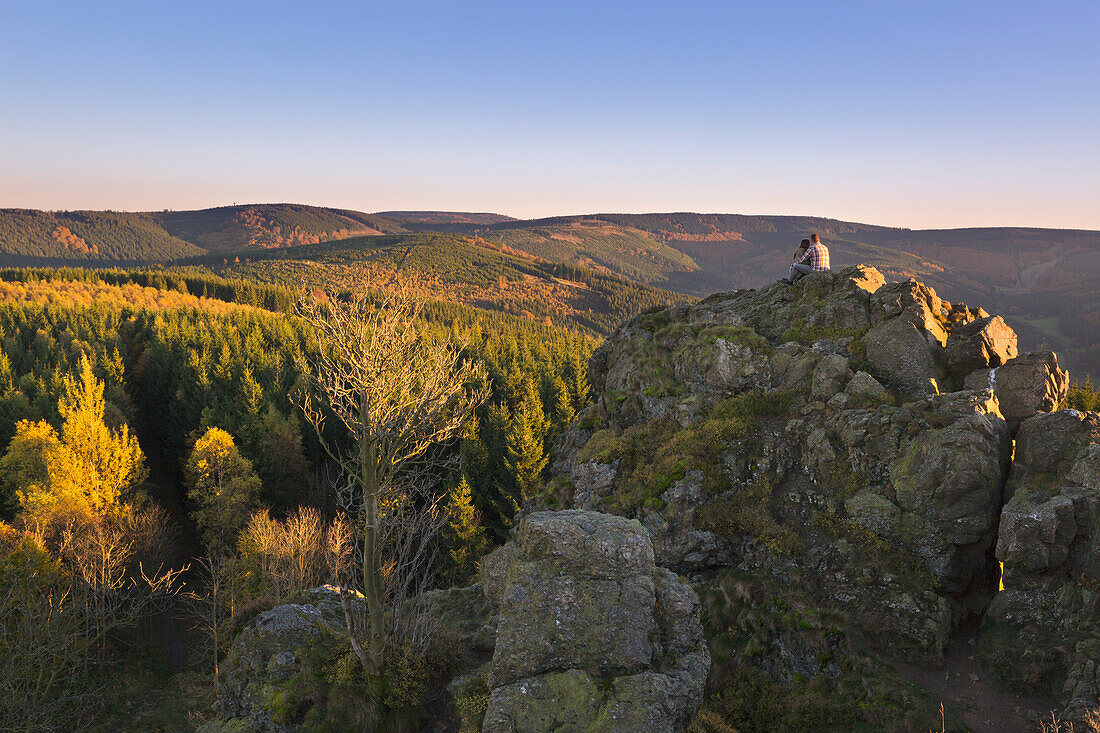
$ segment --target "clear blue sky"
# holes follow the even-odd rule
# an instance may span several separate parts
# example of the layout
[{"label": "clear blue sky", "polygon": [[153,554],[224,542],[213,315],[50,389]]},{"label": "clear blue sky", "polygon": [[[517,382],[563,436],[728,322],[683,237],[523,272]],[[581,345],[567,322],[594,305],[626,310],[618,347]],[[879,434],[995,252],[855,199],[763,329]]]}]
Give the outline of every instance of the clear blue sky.
[{"label": "clear blue sky", "polygon": [[681,211],[810,214],[904,226],[1026,225],[1100,228],[1100,1],[856,2],[385,2],[65,2],[0,0],[0,205],[42,208],[182,209],[238,202],[292,201],[373,210],[401,208],[496,211],[522,217],[603,211]]}]

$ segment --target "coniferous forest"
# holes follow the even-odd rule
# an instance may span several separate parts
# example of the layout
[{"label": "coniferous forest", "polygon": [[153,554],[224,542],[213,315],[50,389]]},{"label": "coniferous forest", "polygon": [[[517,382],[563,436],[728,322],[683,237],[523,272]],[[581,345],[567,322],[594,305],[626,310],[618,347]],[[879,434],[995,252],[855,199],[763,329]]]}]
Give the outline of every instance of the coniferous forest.
[{"label": "coniferous forest", "polygon": [[[0,511],[0,622],[7,648],[42,649],[50,638],[71,640],[55,654],[12,656],[0,676],[8,721],[25,729],[51,729],[66,720],[82,727],[172,731],[190,726],[210,708],[217,682],[215,669],[234,633],[258,611],[326,581],[326,539],[350,523],[332,488],[338,471],[321,444],[348,440],[329,424],[326,437],[307,422],[297,400],[309,386],[306,372],[319,344],[313,326],[295,312],[299,292],[193,272],[46,270],[0,272],[5,301],[0,307]],[[585,367],[596,340],[586,333],[451,303],[418,303],[414,328],[419,342],[447,344],[478,371],[467,388],[484,396],[453,438],[437,446],[429,493],[443,517],[422,582],[425,588],[466,583],[484,552],[505,540],[517,509],[543,491],[542,477],[553,443],[590,399]],[[409,687],[385,705],[395,719],[415,721],[431,682],[443,672],[410,653],[400,684]]]}]

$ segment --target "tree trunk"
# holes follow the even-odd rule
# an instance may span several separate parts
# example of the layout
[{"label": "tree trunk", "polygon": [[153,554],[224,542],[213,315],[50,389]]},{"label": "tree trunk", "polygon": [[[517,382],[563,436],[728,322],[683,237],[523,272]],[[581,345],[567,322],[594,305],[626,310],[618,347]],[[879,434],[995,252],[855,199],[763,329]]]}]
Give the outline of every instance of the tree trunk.
[{"label": "tree trunk", "polygon": [[387,638],[384,622],[383,599],[383,587],[378,546],[379,522],[377,456],[377,446],[374,439],[364,435],[365,450],[361,453],[361,474],[366,516],[363,533],[363,556],[362,581],[367,609],[368,635],[366,647],[360,657],[367,675],[376,689],[384,685],[384,654]]}]

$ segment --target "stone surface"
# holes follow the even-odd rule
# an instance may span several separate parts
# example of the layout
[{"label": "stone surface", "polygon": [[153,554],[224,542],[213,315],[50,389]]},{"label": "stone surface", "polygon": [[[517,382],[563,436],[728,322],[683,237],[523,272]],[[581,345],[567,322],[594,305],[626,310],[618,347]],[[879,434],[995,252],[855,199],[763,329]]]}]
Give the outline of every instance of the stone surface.
[{"label": "stone surface", "polygon": [[870,371],[881,380],[908,397],[918,398],[926,395],[938,393],[944,372],[939,356],[943,348],[933,334],[907,319],[899,317],[886,321],[868,332],[864,338]]},{"label": "stone surface", "polygon": [[227,720],[220,721],[209,730],[226,730],[225,726],[242,725],[248,730],[276,733],[293,730],[292,726],[280,721],[274,705],[283,686],[300,668],[300,653],[326,633],[340,633],[344,626],[338,591],[328,585],[305,593],[305,602],[284,604],[260,613],[238,634],[223,664],[224,676],[217,705],[219,711]]},{"label": "stone surface", "polygon": [[848,381],[852,378],[853,373],[849,366],[849,359],[839,354],[827,354],[819,360],[813,371],[811,393],[812,399],[826,401],[843,390]]},{"label": "stone surface", "polygon": [[947,342],[947,360],[949,372],[958,380],[962,380],[973,371],[1002,365],[1018,356],[1017,336],[999,315],[975,320],[961,325],[952,330]]},{"label": "stone surface", "polygon": [[600,499],[604,498],[611,492],[614,480],[617,475],[617,465],[613,463],[608,464],[597,461],[590,461],[570,469],[570,473],[574,491],[573,496],[575,507],[583,509],[594,509],[598,504]]},{"label": "stone surface", "polygon": [[887,401],[890,396],[885,387],[867,372],[863,371],[857,371],[845,388],[845,392],[851,396],[881,403]]},{"label": "stone surface", "polygon": [[1041,412],[1055,411],[1064,400],[1068,391],[1069,377],[1067,372],[1059,368],[1056,355],[1051,351],[1029,353],[1010,360],[998,368],[972,372],[966,379],[966,387],[972,389],[992,388],[997,396],[1002,414],[1014,431],[1023,421]]},{"label": "stone surface", "polygon": [[673,573],[656,567],[650,536],[638,522],[602,513],[575,510],[529,514],[516,526],[511,540],[482,563],[483,585],[499,613],[496,644],[488,681],[492,691],[483,730],[497,732],[560,730],[639,730],[639,724],[660,731],[681,730],[700,703],[710,660],[699,618],[699,602],[693,590]]}]

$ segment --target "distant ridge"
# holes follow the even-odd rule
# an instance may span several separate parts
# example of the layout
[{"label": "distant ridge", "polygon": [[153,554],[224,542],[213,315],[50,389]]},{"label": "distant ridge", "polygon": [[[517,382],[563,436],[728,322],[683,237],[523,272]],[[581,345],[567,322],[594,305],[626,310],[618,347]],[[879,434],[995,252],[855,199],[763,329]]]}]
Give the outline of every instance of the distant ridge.
[{"label": "distant ridge", "polygon": [[383,211],[376,214],[391,219],[420,223],[458,224],[494,224],[504,222],[519,221],[513,217],[494,213],[457,212],[443,211]]},{"label": "distant ridge", "polygon": [[831,250],[834,268],[862,262],[877,267],[889,279],[919,278],[947,299],[986,303],[1011,320],[1025,347],[1057,349],[1075,374],[1100,372],[1100,231],[1011,227],[922,230],[880,226],[812,216],[676,213],[630,214],[605,213],[522,220],[495,213],[406,210],[371,213],[342,209],[282,203],[237,205],[190,211],[133,212],[52,212],[23,209],[0,209],[0,265],[102,265],[162,262],[210,254],[229,260],[263,250],[275,252],[358,237],[442,233],[464,236],[477,246],[531,261],[562,264],[693,296],[766,284],[785,273],[795,244],[812,231],[820,233]]}]

